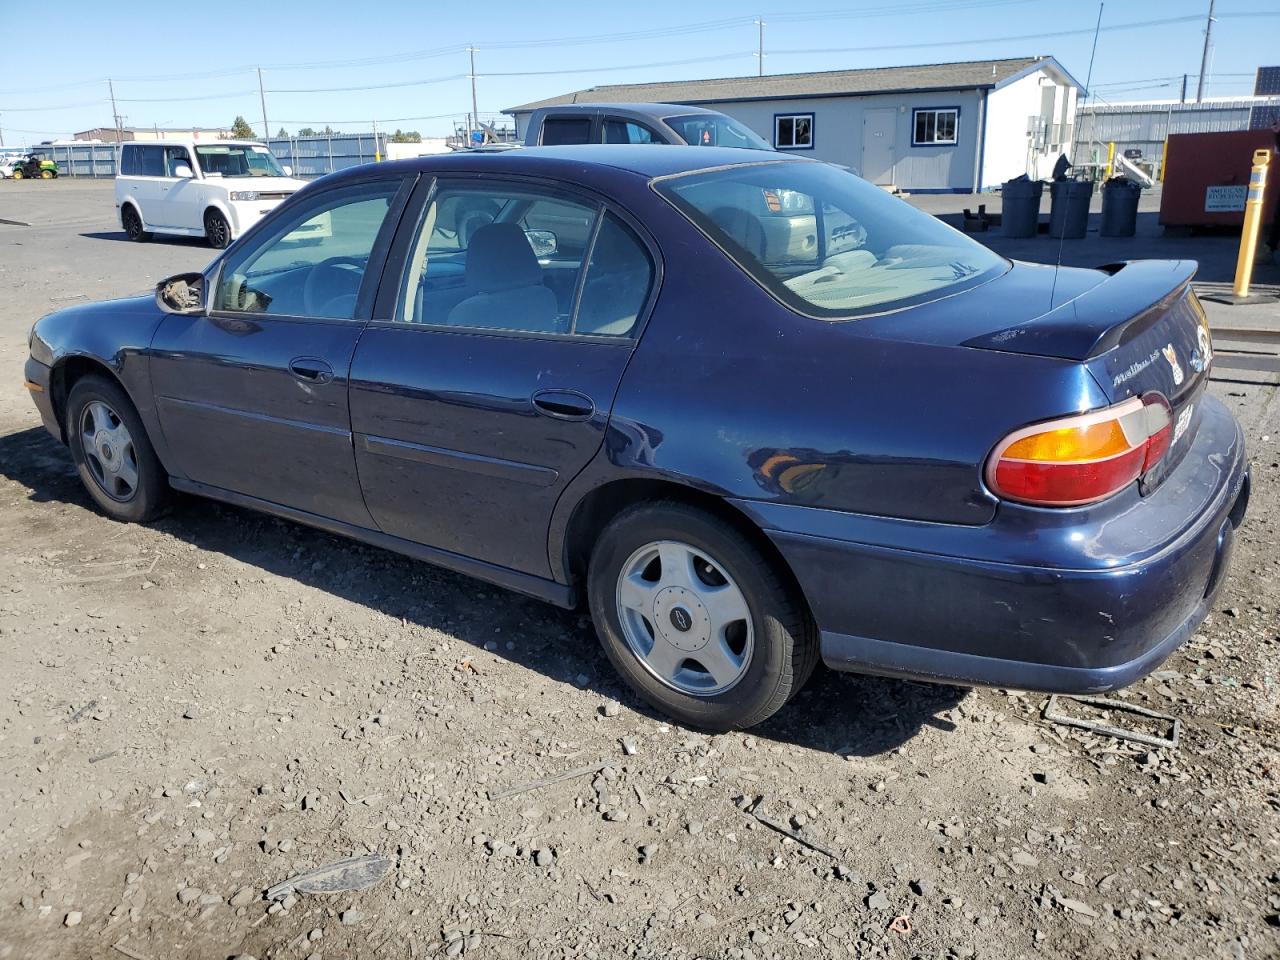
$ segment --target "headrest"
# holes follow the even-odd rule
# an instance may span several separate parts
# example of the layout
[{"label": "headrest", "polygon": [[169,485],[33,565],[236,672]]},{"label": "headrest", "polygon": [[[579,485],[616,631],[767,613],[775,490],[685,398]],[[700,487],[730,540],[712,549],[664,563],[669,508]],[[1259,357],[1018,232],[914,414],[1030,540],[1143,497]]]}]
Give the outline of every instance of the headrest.
[{"label": "headrest", "polygon": [[487,224],[476,231],[469,245],[465,268],[465,285],[474,290],[489,292],[539,285],[543,282],[541,269],[522,229],[514,223]]}]

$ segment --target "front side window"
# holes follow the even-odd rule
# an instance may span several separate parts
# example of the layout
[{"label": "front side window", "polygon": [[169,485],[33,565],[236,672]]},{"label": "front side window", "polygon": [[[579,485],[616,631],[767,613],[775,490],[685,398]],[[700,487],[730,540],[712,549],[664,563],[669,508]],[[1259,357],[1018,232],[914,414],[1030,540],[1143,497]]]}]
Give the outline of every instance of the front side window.
[{"label": "front side window", "polygon": [[618,119],[608,119],[603,123],[602,142],[610,144],[650,144],[662,142],[651,130],[635,122]]},{"label": "front side window", "polygon": [[955,145],[957,141],[958,119],[958,108],[935,109],[917,109],[913,111],[913,145]]},{"label": "front side window", "polygon": [[580,118],[549,118],[544,121],[541,140],[541,145],[576,145],[587,144],[590,139],[591,118],[587,117]]},{"label": "front side window", "polygon": [[270,231],[258,235],[250,245],[237,244],[224,264],[213,302],[213,310],[282,316],[348,320],[355,318],[357,300],[371,253],[401,181],[378,181],[329,191],[281,212]]},{"label": "front side window", "polygon": [[694,114],[696,115],[667,117],[662,121],[674,130],[686,144],[698,146],[715,146],[765,150],[773,149],[764,139],[742,124],[726,116],[714,114]]},{"label": "front side window", "polygon": [[1008,263],[980,244],[844,170],[822,163],[799,160],[746,165],[663,178],[654,181],[654,188],[684,214],[768,291],[797,312],[826,319],[847,319],[932,301],[984,283],[1008,270]]},{"label": "front side window", "polygon": [[190,158],[185,147],[165,147],[165,175],[171,177],[177,177],[176,168],[180,165],[185,165],[189,168],[191,168]]},{"label": "front side window", "polygon": [[602,216],[598,205],[542,188],[516,184],[445,183],[439,188],[426,209],[405,273],[397,318],[401,322],[449,327],[544,334],[574,334],[623,337],[632,333],[652,279],[652,268],[642,244],[615,218]]},{"label": "front side window", "polygon": [[284,177],[285,173],[277,160],[266,147],[257,145],[238,145],[211,144],[196,146],[195,150],[205,175],[225,178]]},{"label": "front side window", "polygon": [[811,149],[813,145],[813,114],[780,115],[775,117],[775,146],[779,149]]}]

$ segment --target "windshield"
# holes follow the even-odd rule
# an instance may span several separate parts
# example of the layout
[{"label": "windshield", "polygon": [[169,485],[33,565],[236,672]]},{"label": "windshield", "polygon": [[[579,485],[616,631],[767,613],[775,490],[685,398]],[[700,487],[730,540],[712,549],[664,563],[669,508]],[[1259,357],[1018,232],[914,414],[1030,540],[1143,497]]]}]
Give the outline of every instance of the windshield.
[{"label": "windshield", "polygon": [[194,147],[205,176],[219,175],[225,178],[266,177],[284,177],[285,173],[277,160],[266,147],[257,145],[204,145]]},{"label": "windshield", "polygon": [[654,182],[654,187],[775,296],[797,312],[826,319],[840,319],[892,310],[934,300],[980,284],[1006,271],[1009,263],[980,244],[848,172],[815,160],[752,164],[662,178]]},{"label": "windshield", "polygon": [[732,147],[761,150],[773,150],[769,143],[745,126],[728,117],[711,114],[665,117],[664,122],[673,129],[688,145]]}]

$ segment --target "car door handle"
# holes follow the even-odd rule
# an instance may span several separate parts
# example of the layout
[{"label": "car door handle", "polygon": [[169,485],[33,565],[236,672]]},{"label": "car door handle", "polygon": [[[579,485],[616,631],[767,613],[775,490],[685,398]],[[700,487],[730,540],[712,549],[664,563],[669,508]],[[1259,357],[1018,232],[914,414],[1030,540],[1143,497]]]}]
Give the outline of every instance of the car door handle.
[{"label": "car door handle", "polygon": [[531,398],[534,408],[538,413],[558,419],[573,421],[584,421],[590,419],[595,413],[595,404],[588,396],[575,391],[550,389],[536,391]]},{"label": "car door handle", "polygon": [[325,361],[321,359],[308,357],[300,357],[292,360],[289,364],[289,370],[296,378],[311,383],[323,384],[333,381],[334,372],[332,367]]}]

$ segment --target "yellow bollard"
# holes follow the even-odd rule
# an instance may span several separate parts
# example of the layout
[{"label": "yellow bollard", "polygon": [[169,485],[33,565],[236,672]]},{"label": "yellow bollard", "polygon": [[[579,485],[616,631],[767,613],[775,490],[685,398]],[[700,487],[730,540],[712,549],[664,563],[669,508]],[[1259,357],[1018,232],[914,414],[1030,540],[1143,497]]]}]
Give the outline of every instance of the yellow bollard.
[{"label": "yellow bollard", "polygon": [[1111,178],[1114,172],[1115,142],[1108,142],[1108,149],[1107,162],[1103,181]]},{"label": "yellow bollard", "polygon": [[1241,299],[1248,297],[1264,203],[1267,172],[1271,153],[1269,149],[1255,149],[1244,215],[1242,234],[1233,289],[1234,296]]}]

